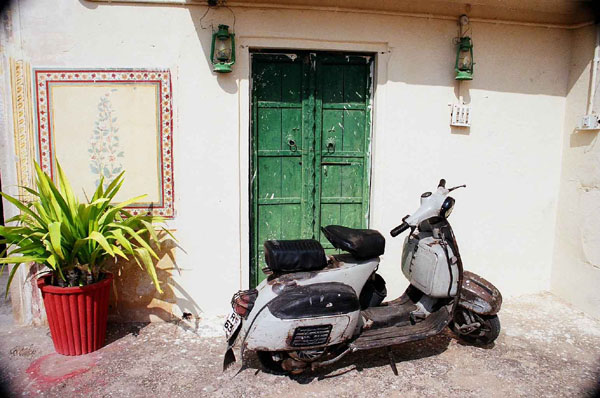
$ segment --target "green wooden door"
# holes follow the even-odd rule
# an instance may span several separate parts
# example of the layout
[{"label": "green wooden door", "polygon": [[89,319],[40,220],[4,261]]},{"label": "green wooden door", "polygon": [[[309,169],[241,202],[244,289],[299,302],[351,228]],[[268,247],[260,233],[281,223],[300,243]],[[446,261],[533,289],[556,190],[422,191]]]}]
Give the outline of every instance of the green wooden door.
[{"label": "green wooden door", "polygon": [[372,57],[323,53],[296,52],[292,54],[252,53],[252,106],[251,125],[252,129],[251,150],[251,256],[250,281],[254,287],[265,277],[261,270],[264,266],[263,242],[268,239],[319,238],[329,253],[335,251],[320,232],[320,226],[338,224],[357,228],[366,227],[368,218],[369,181],[370,95]]}]

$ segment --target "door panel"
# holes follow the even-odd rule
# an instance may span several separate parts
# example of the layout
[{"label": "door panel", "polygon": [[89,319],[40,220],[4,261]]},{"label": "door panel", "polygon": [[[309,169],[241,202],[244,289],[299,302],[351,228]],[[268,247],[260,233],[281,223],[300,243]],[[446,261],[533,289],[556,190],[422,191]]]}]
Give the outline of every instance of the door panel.
[{"label": "door panel", "polygon": [[[285,108],[281,110],[282,133],[281,136],[281,148],[285,150],[298,153],[302,150],[301,128],[302,112],[301,108]],[[294,141],[293,146],[290,141],[290,140]]]},{"label": "door panel", "polygon": [[323,64],[319,67],[321,98],[323,104],[343,103],[343,89],[344,83],[343,74],[338,70],[337,65],[327,64]]},{"label": "door panel", "polygon": [[289,239],[318,238],[330,253],[336,252],[320,232],[320,226],[338,224],[356,228],[365,227],[367,222],[369,185],[370,79],[372,57],[317,53],[297,52],[293,54],[252,54],[252,122],[251,191],[251,286],[255,286],[265,277],[261,270],[264,266],[263,241],[270,239]]},{"label": "door panel", "polygon": [[344,92],[343,96],[345,104],[354,102],[362,104],[366,103],[368,97],[367,92],[369,83],[368,79],[369,79],[370,60],[365,60],[355,59],[353,64],[349,64],[344,67]]},{"label": "door panel", "polygon": [[[300,163],[296,157],[262,157],[258,159],[258,194],[259,204],[274,205],[284,202],[288,203],[292,201],[300,203],[301,197],[301,167]],[[273,200],[282,199],[277,202]]]},{"label": "door panel", "polygon": [[[316,124],[319,145],[317,161],[321,166],[321,171],[316,179],[317,203],[316,219],[319,227],[336,224],[354,228],[365,228],[367,224],[369,191],[369,173],[370,107],[371,57],[355,56],[328,55],[317,61]],[[329,253],[337,252],[322,234],[320,228],[314,232]]]},{"label": "door panel", "polygon": [[251,285],[255,287],[265,276],[261,270],[265,265],[262,243],[266,240],[275,239],[293,239],[301,236],[301,229],[303,173],[302,165],[303,127],[302,119],[304,74],[301,59],[282,56],[253,56],[252,69],[252,124],[251,191],[252,200],[251,213]]},{"label": "door panel", "polygon": [[347,157],[341,160],[329,161],[322,161],[321,194],[321,203],[331,203],[332,201],[341,202],[353,202],[362,203],[363,164],[361,160],[349,161]]},{"label": "door panel", "polygon": [[342,146],[342,151],[355,153],[359,156],[364,155],[363,150],[365,142],[365,111],[361,110],[351,110],[347,111],[344,111],[343,127]]}]

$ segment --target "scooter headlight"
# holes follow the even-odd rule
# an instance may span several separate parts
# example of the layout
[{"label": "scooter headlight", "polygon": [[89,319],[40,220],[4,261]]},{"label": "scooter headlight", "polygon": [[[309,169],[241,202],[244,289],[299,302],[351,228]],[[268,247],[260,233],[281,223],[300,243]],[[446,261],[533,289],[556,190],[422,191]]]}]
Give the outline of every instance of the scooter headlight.
[{"label": "scooter headlight", "polygon": [[441,216],[445,218],[449,217],[453,209],[455,203],[455,199],[451,197],[447,197],[444,201],[441,208],[440,215]]}]

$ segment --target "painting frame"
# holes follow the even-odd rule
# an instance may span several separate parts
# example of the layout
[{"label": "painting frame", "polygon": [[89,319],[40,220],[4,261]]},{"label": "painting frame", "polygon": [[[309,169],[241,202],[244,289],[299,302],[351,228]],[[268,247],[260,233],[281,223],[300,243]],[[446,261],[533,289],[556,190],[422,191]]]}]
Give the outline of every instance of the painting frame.
[{"label": "painting frame", "polygon": [[125,208],[133,214],[149,214],[170,219],[175,217],[174,200],[173,137],[173,113],[171,75],[169,69],[96,69],[92,68],[78,69],[33,68],[34,80],[36,136],[34,140],[36,144],[36,155],[42,170],[55,179],[56,158],[54,120],[53,98],[51,94],[53,87],[75,85],[83,87],[97,87],[101,85],[111,85],[129,87],[136,85],[155,85],[156,91],[156,128],[157,178],[158,200],[146,203],[141,203]]}]

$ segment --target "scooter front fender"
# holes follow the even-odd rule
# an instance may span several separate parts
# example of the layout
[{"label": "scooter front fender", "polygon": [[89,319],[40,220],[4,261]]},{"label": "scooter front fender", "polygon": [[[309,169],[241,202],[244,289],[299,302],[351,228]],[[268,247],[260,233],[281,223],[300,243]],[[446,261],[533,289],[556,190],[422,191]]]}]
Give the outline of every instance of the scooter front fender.
[{"label": "scooter front fender", "polygon": [[494,315],[498,313],[501,307],[502,301],[502,296],[499,290],[493,284],[476,274],[465,270],[463,276],[463,281],[458,305],[475,313],[482,315]]}]

